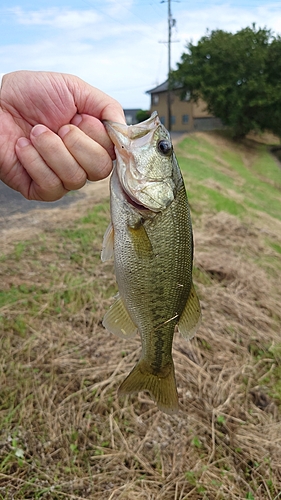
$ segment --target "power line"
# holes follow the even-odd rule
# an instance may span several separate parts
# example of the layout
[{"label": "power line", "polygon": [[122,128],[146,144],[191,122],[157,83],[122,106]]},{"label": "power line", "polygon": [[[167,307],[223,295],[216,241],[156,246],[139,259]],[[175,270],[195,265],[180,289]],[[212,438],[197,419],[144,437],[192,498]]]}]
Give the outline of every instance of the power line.
[{"label": "power line", "polygon": [[[82,0],[84,4],[88,5],[93,8],[93,10],[97,11],[101,13],[107,18],[109,18],[118,23],[122,25],[127,27],[128,26],[128,22],[123,21],[119,18],[114,16],[110,14],[105,10],[101,8],[92,0]],[[150,24],[143,20],[140,16],[136,14],[130,9],[121,4],[120,3],[120,7],[126,10],[132,15],[135,17],[145,25],[149,27],[149,28],[153,28],[154,26]],[[139,34],[143,37],[150,40],[155,41],[153,37],[148,35],[147,33],[144,33],[138,29],[134,29],[134,32]]]}]

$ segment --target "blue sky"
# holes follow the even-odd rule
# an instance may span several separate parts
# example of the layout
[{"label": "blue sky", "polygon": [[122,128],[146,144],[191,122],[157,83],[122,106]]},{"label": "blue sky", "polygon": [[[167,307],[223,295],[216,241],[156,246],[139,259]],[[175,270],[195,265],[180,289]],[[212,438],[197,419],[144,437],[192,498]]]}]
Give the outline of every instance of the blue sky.
[{"label": "blue sky", "polygon": [[[167,45],[162,42],[167,40],[167,3],[160,0],[54,0],[44,1],[24,0],[2,0],[0,7],[0,74],[21,69],[55,71],[75,74],[119,100],[124,108],[149,108],[149,98],[144,92],[165,81],[167,73]],[[274,2],[255,0],[220,1],[216,0],[171,1],[172,14],[176,21],[176,26],[173,30],[172,65],[174,69],[188,41],[197,42],[207,29],[221,29],[234,32],[255,22],[258,26],[270,28],[276,33],[281,33],[281,0]]]}]

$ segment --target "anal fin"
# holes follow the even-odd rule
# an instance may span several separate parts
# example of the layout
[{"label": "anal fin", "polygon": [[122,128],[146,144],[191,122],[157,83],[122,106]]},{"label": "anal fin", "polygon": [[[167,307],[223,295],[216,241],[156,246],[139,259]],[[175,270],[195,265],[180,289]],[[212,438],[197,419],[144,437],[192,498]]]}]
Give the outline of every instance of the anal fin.
[{"label": "anal fin", "polygon": [[118,293],[116,300],[110,308],[105,315],[102,323],[105,328],[110,332],[122,338],[131,338],[135,336],[137,332],[137,328],[131,319],[122,299]]},{"label": "anal fin", "polygon": [[191,289],[184,309],[180,317],[178,324],[178,329],[184,338],[191,339],[195,334],[200,325],[201,321],[201,310],[199,300],[194,287],[193,282],[191,288]]}]

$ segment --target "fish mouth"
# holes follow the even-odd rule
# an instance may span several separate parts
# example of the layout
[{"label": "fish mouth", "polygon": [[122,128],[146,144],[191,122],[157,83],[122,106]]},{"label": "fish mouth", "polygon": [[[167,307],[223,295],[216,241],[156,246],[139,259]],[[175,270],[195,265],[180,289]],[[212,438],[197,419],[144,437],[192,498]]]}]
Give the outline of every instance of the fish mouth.
[{"label": "fish mouth", "polygon": [[[104,120],[103,123],[110,138],[114,144],[119,150],[124,150],[124,149],[129,147],[131,141],[136,139],[140,139],[155,131],[155,130],[161,123],[157,112],[155,111],[148,119],[138,124],[131,126],[126,125],[115,122],[108,120]],[[122,151],[123,155],[124,151]]]}]

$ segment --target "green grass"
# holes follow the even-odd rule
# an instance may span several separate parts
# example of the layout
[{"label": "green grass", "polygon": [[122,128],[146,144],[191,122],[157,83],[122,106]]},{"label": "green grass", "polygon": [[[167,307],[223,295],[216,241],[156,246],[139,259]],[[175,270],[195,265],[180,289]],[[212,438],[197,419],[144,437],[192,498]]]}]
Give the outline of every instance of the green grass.
[{"label": "green grass", "polygon": [[[271,216],[281,220],[280,200],[281,196],[281,169],[269,151],[266,145],[259,144],[249,150],[247,146],[237,145],[237,152],[231,143],[232,148],[221,147],[219,143],[210,144],[204,137],[188,136],[178,147],[178,160],[185,177],[187,189],[191,202],[202,199],[213,209],[219,211],[224,210],[231,214],[242,216],[250,212],[251,216],[259,217],[259,212],[266,212]],[[244,201],[240,203],[233,199],[234,192]],[[209,180],[216,183],[215,187],[206,186]]]},{"label": "green grass", "polygon": [[258,154],[256,159],[253,163],[252,167],[252,171],[256,173],[262,180],[276,186],[277,188],[281,189],[281,176],[280,171],[281,169],[279,164],[278,166],[276,159],[273,154],[269,154],[267,147],[260,145],[257,149]]},{"label": "green grass", "polygon": [[281,245],[271,241],[269,241],[269,245],[278,253],[281,254]]},{"label": "green grass", "polygon": [[246,208],[243,204],[239,203],[223,194],[219,191],[203,185],[199,184],[192,190],[192,194],[189,198],[192,204],[194,196],[198,198],[204,207],[208,205],[208,209],[218,212],[223,211],[227,212],[233,215],[237,215],[238,216],[246,213]]},{"label": "green grass", "polygon": [[[108,202],[96,206],[83,217],[74,221],[71,227],[64,229],[58,229],[48,235],[48,245],[42,249],[42,241],[46,240],[46,235],[40,235],[36,241],[31,242],[21,242],[16,244],[14,250],[9,257],[11,263],[10,270],[10,276],[21,275],[21,262],[28,261],[36,271],[45,278],[38,284],[30,284],[23,282],[17,285],[13,284],[8,288],[0,290],[0,324],[8,326],[16,331],[22,332],[26,329],[24,317],[20,315],[12,320],[7,319],[5,312],[17,307],[21,309],[28,307],[28,314],[36,316],[44,303],[48,300],[47,314],[56,314],[66,309],[75,312],[90,301],[94,304],[93,298],[97,295],[97,287],[95,279],[97,265],[100,261],[100,254],[103,235],[107,226],[109,218]],[[85,261],[87,257],[87,272],[85,276]],[[47,258],[39,258],[45,253]],[[87,287],[85,287],[85,278],[87,279]],[[73,270],[68,269],[70,263]]]}]

